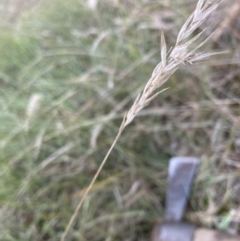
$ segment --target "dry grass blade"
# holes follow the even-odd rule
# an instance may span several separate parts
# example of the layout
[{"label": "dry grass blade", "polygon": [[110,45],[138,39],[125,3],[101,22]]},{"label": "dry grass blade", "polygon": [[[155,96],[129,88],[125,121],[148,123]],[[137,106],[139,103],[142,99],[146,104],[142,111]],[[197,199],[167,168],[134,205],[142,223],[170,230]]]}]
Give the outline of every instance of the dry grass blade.
[{"label": "dry grass blade", "polygon": [[130,124],[138,113],[146,106],[148,105],[150,101],[156,97],[161,91],[157,93],[156,92],[170,77],[182,64],[194,62],[198,60],[203,60],[216,53],[196,53],[190,49],[190,45],[200,37],[201,33],[187,41],[185,41],[203,22],[217,7],[220,1],[199,0],[196,8],[192,15],[189,17],[181,29],[177,38],[176,45],[172,50],[167,56],[167,49],[165,41],[164,34],[161,34],[161,56],[162,60],[156,67],[153,72],[151,77],[148,81],[141,95],[138,96],[130,109],[125,116],[119,130],[118,134],[106,155],[95,175],[92,181],[85,192],[69,222],[61,238],[61,241],[64,241],[66,236],[72,225],[81,207],[90,191],[92,187],[103,167],[108,157],[126,126]]}]

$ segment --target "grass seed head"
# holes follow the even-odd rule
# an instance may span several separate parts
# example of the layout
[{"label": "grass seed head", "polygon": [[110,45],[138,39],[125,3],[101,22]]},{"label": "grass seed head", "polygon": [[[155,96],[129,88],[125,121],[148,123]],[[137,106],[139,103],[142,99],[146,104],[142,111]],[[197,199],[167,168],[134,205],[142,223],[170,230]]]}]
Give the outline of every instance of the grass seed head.
[{"label": "grass seed head", "polygon": [[204,30],[197,35],[187,40],[188,38],[204,21],[217,7],[221,1],[213,1],[199,0],[195,10],[186,21],[182,27],[179,33],[174,47],[168,55],[167,52],[167,47],[163,31],[161,33],[161,61],[156,67],[153,71],[151,78],[148,81],[142,93],[136,99],[132,106],[129,110],[124,121],[123,125],[124,127],[131,123],[139,111],[140,111],[145,107],[159,94],[166,90],[159,91],[155,93],[170,77],[182,64],[189,63],[191,64],[200,61],[204,60],[214,55],[224,53],[204,53],[206,52],[197,53],[196,51],[206,43],[210,39],[208,38],[198,45],[198,47],[193,50],[189,47],[200,37]]}]

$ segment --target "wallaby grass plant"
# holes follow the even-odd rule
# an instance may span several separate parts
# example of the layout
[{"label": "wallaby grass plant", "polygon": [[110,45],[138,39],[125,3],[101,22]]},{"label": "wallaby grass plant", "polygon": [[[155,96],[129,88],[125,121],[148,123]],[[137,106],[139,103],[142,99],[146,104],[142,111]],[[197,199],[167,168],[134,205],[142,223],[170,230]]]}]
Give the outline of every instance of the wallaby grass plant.
[{"label": "wallaby grass plant", "polygon": [[161,61],[153,71],[151,78],[147,82],[142,93],[137,97],[129,111],[128,111],[124,117],[118,133],[116,137],[90,184],[83,196],[70,220],[68,225],[60,240],[64,241],[66,236],[78,213],[78,212],[90,191],[109,156],[116,143],[123,131],[133,120],[137,114],[162,92],[166,89],[156,92],[172,75],[181,65],[186,63],[193,64],[198,61],[205,60],[211,56],[222,53],[207,53],[203,52],[199,53],[196,51],[205,44],[211,36],[211,35],[205,40],[200,43],[196,48],[192,49],[190,47],[192,43],[199,39],[203,31],[188,40],[191,35],[219,5],[220,1],[199,0],[195,10],[182,27],[178,35],[175,46],[168,52],[163,31],[161,34]]},{"label": "wallaby grass plant", "polygon": [[[239,204],[237,189],[239,174],[234,167],[239,156],[239,64],[239,48],[237,15],[226,14],[238,4],[238,0],[222,2],[217,11],[179,45],[186,43],[202,32],[200,37],[185,49],[179,50],[179,56],[171,59],[179,30],[196,5],[197,0],[137,1],[127,0],[122,1],[108,0],[94,1],[82,0],[30,1],[33,8],[16,8],[18,0],[6,1],[12,18],[5,18],[5,7],[0,8],[1,16],[0,55],[5,57],[0,58],[0,175],[0,239],[8,241],[17,240],[59,241],[74,211],[116,136],[122,119],[137,114],[139,118],[134,118],[134,125],[128,125],[111,152],[111,161],[107,161],[78,212],[65,240],[97,241],[108,240],[149,240],[149,234],[153,224],[164,211],[164,203],[167,165],[170,157],[180,155],[192,155],[200,157],[202,162],[190,201],[192,208],[188,210],[186,218],[204,226],[212,226],[226,230],[238,227],[232,214],[237,212]],[[205,52],[210,53],[233,48],[235,53],[210,59],[204,64],[191,64],[181,54],[193,52],[207,38],[211,38],[212,29],[226,25],[227,16],[231,16],[230,32],[223,29],[204,46]],[[162,75],[162,62],[159,66],[159,36],[162,30],[167,52],[161,51],[166,57],[165,72],[167,67],[174,72],[173,59],[180,68],[168,78],[166,83],[155,90],[144,88],[154,68],[158,65],[150,81],[157,87],[167,76]],[[141,109],[144,102],[166,87],[160,98],[152,99],[148,108]],[[142,93],[133,106],[132,104],[138,93]],[[18,10],[15,18],[13,8]],[[201,53],[200,47],[194,54]],[[124,115],[125,110],[131,110]],[[202,9],[206,2],[202,2]]]}]

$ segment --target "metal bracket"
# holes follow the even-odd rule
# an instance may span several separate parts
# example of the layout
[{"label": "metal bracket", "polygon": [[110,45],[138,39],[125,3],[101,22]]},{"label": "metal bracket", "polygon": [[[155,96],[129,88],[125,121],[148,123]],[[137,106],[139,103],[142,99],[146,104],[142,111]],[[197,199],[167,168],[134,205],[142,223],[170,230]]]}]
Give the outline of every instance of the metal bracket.
[{"label": "metal bracket", "polygon": [[189,196],[191,188],[199,162],[198,158],[192,157],[175,157],[170,160],[169,169],[168,181],[168,185],[166,199],[166,209],[165,216],[166,220],[171,221],[180,221],[182,218],[185,211],[186,206]]},{"label": "metal bracket", "polygon": [[162,241],[193,241],[194,232],[196,227],[193,225],[187,223],[181,222],[166,222],[162,224],[160,229],[158,229],[157,233],[155,233],[157,240]]}]

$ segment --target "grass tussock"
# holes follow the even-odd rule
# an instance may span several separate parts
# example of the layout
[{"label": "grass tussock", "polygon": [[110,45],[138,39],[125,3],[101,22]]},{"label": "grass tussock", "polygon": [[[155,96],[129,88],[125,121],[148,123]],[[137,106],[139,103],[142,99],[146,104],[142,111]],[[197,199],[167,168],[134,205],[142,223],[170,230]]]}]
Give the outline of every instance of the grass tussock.
[{"label": "grass tussock", "polygon": [[[1,107],[0,120],[0,156],[1,182],[0,197],[1,207],[0,234],[1,240],[59,240],[75,209],[114,138],[126,110],[130,109],[137,95],[144,87],[155,66],[159,63],[159,42],[161,29],[163,29],[162,48],[167,43],[168,49],[175,45],[179,30],[196,5],[195,1],[167,1],[160,3],[149,1],[96,1],[97,5],[89,5],[90,1],[59,1],[44,1],[40,4],[26,4],[26,8],[2,20],[0,43],[0,80],[1,88],[0,103]],[[231,54],[212,58],[203,65],[184,66],[171,76],[162,88],[170,88],[158,98],[154,98],[149,106],[141,111],[115,146],[110,158],[91,190],[65,240],[148,240],[153,223],[163,213],[167,166],[169,158],[176,155],[195,155],[201,158],[201,167],[191,200],[191,206],[186,215],[187,219],[202,225],[235,232],[239,229],[239,140],[240,136],[239,121],[239,32],[239,15],[235,14],[228,19],[227,10],[235,8],[237,1],[229,2],[224,1],[213,16],[206,19],[206,23],[195,28],[189,35],[190,40],[202,32],[202,36],[192,44],[192,51],[213,32],[211,28],[203,32],[206,25],[216,28],[216,22],[221,28],[204,47],[204,51],[211,53],[229,49]],[[167,65],[170,52],[162,50],[162,59]],[[179,58],[179,65],[190,59]],[[147,99],[156,93],[150,91]],[[186,57],[188,52],[180,52]]]}]

